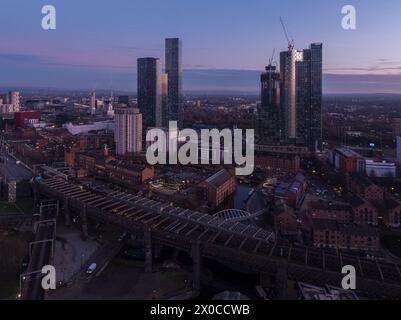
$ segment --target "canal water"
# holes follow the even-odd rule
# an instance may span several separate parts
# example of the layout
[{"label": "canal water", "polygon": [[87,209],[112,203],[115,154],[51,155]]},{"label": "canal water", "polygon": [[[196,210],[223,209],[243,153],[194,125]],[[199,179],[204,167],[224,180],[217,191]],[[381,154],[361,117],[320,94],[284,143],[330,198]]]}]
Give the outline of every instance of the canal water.
[{"label": "canal water", "polygon": [[[208,300],[218,293],[226,290],[233,291],[238,291],[246,295],[252,299],[257,299],[255,287],[259,282],[259,276],[256,274],[242,272],[229,267],[223,263],[216,262],[208,259],[203,259],[203,267],[208,270],[208,273],[212,275],[213,280],[208,285],[203,287],[199,296],[198,299],[204,300]],[[253,188],[252,186],[246,183],[239,183],[238,181],[236,191],[234,195],[234,208],[236,209],[245,210],[246,202],[248,200],[250,192]]]},{"label": "canal water", "polygon": [[239,183],[237,183],[237,188],[236,192],[234,196],[234,208],[237,209],[243,210],[244,209],[246,204],[246,200],[248,199],[250,191],[253,189],[252,186],[249,185],[244,183],[243,184]]}]

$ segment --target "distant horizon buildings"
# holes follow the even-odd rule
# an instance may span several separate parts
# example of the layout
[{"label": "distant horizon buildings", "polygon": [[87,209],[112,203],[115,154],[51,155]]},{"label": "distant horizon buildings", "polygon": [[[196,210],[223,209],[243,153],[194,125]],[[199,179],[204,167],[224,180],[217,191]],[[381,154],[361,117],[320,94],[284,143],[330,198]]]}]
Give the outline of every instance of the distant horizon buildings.
[{"label": "distant horizon buildings", "polygon": [[38,123],[40,120],[41,113],[39,111],[35,111],[31,110],[32,111],[27,111],[21,112],[19,111],[14,113],[14,129],[19,128],[24,126],[28,122],[34,123]]},{"label": "distant horizon buildings", "polygon": [[122,95],[118,96],[118,101],[117,99],[118,104],[123,105],[129,106],[130,104],[130,99],[129,95]]},{"label": "distant horizon buildings", "polygon": [[112,101],[109,101],[107,109],[107,116],[111,118],[114,118],[114,109]]},{"label": "distant horizon buildings", "polygon": [[20,92],[16,91],[10,91],[9,94],[9,103],[13,105],[20,110],[21,100]]},{"label": "distant horizon buildings", "polygon": [[91,115],[95,115],[96,113],[96,94],[95,92],[91,92],[90,105],[90,111]]},{"label": "distant horizon buildings", "polygon": [[19,91],[11,91],[7,93],[0,95],[0,114],[10,114],[21,111],[21,99],[22,101],[21,95]]},{"label": "distant horizon buildings", "polygon": [[114,111],[115,126],[114,135],[114,139],[116,143],[116,154],[119,156],[124,156],[128,154],[134,154],[142,152],[142,115],[138,108],[116,108]]}]

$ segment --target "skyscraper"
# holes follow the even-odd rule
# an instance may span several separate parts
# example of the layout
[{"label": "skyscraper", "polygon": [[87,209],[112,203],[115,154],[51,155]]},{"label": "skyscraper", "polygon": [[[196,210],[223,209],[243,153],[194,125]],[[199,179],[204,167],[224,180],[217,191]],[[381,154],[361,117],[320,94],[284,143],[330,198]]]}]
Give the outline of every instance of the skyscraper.
[{"label": "skyscraper", "polygon": [[168,81],[168,74],[164,73],[162,75],[162,126],[164,127],[168,127]]},{"label": "skyscraper", "polygon": [[284,138],[292,140],[296,138],[297,129],[296,94],[296,62],[302,60],[302,52],[295,50],[291,45],[288,51],[281,52],[280,57],[280,73],[282,82],[281,87],[281,100],[283,115],[282,120],[283,132]]},{"label": "skyscraper", "polygon": [[266,68],[266,72],[262,73],[261,78],[261,103],[258,109],[258,135],[261,143],[267,143],[267,144],[279,142],[281,137],[281,130],[280,91],[280,75],[276,69],[276,66],[269,64]]},{"label": "skyscraper", "polygon": [[137,62],[138,76],[137,82],[138,104],[140,110],[143,116],[143,129],[145,130],[149,127],[160,127],[162,124],[162,89],[161,66],[160,60],[156,58],[139,58]]},{"label": "skyscraper", "polygon": [[304,144],[309,147],[311,151],[321,149],[322,137],[322,43],[313,43],[309,48],[302,51],[298,51],[290,47],[288,51],[282,52],[280,56],[281,92],[281,101],[283,116],[282,126],[284,130],[283,137],[291,141]]},{"label": "skyscraper", "polygon": [[127,154],[140,153],[142,150],[142,114],[140,113],[138,108],[116,108],[114,112],[115,112],[115,131],[114,135],[116,144],[116,154],[122,156]]},{"label": "skyscraper", "polygon": [[168,75],[168,120],[173,121],[178,121],[178,127],[182,128],[183,117],[182,100],[182,73],[183,75],[182,66],[182,41],[178,38],[169,38],[165,40],[165,52],[166,70],[165,70]]},{"label": "skyscraper", "polygon": [[310,148],[311,152],[321,148],[322,142],[322,62],[322,44],[318,43],[315,43],[310,45],[309,49],[303,50],[303,60],[296,63],[297,81],[297,137]]},{"label": "skyscraper", "polygon": [[323,141],[322,121],[322,113],[323,71],[323,47],[322,43],[313,43],[310,47],[310,95],[311,95],[310,112],[311,117],[310,124],[310,131],[308,139],[308,143],[311,148],[316,148],[321,150]]},{"label": "skyscraper", "polygon": [[94,115],[96,112],[96,96],[95,92],[92,92],[91,95],[91,103],[90,107],[91,107],[90,111],[91,115]]}]

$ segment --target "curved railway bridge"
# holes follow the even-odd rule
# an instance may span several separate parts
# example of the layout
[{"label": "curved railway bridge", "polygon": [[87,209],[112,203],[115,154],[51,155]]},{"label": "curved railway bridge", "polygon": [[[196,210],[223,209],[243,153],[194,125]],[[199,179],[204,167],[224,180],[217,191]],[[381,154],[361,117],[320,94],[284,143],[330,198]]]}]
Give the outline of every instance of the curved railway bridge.
[{"label": "curved railway bridge", "polygon": [[214,217],[218,217],[218,218],[226,221],[237,222],[245,222],[251,220],[260,216],[264,214],[267,211],[264,209],[254,213],[251,213],[247,211],[238,209],[226,209],[215,214]]},{"label": "curved railway bridge", "polygon": [[[59,177],[53,177],[44,180],[36,186],[40,194],[63,202],[65,220],[68,225],[70,218],[70,210],[80,212],[83,236],[87,236],[87,219],[114,224],[123,230],[143,234],[146,257],[146,271],[152,271],[152,245],[156,244],[170,246],[190,253],[193,261],[193,286],[197,291],[200,287],[201,257],[207,258],[259,273],[263,280],[265,275],[275,275],[279,285],[285,286],[286,278],[318,285],[341,286],[342,277],[341,270],[344,265],[353,265],[357,271],[357,287],[359,292],[366,296],[374,298],[401,298],[401,265],[375,260],[370,260],[347,253],[308,247],[284,245],[276,244],[273,232],[262,229],[236,221],[227,221],[218,217],[176,207],[163,203],[121,192],[104,193],[88,189],[82,186]],[[281,297],[285,297],[284,292]]]}]

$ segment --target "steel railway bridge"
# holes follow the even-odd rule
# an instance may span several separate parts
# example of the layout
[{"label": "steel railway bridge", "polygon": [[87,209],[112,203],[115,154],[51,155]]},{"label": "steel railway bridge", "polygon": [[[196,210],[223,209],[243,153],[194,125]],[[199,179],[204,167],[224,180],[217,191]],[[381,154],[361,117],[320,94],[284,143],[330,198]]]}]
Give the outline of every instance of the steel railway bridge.
[{"label": "steel railway bridge", "polygon": [[65,223],[69,225],[71,209],[80,213],[83,235],[88,236],[88,218],[98,221],[112,224],[128,232],[143,234],[146,260],[145,267],[149,273],[152,269],[152,248],[154,244],[168,246],[191,253],[193,263],[193,288],[198,291],[200,286],[201,259],[203,257],[261,274],[261,282],[268,276],[275,275],[278,287],[283,289],[278,297],[285,298],[285,287],[288,279],[319,285],[341,286],[342,277],[341,270],[344,265],[353,265],[357,271],[357,290],[364,295],[373,298],[401,299],[401,265],[375,260],[371,260],[339,251],[297,246],[281,245],[276,243],[274,233],[236,221],[229,221],[194,211],[184,209],[122,192],[103,193],[89,189],[56,176],[44,180],[37,184],[37,192],[44,196],[63,202]]},{"label": "steel railway bridge", "polygon": [[34,216],[34,226],[35,237],[34,241],[29,244],[29,253],[30,259],[26,272],[20,275],[20,289],[21,299],[26,300],[41,300],[44,298],[45,292],[42,287],[42,267],[53,263],[54,251],[54,245],[56,234],[56,223],[59,207],[58,201],[47,200],[40,202],[39,210]]},{"label": "steel railway bridge", "polygon": [[266,209],[261,210],[254,213],[250,213],[250,212],[244,210],[234,209],[228,209],[219,212],[214,215],[214,216],[219,218],[223,220],[234,222],[244,222],[252,220],[262,215],[266,212]]}]

